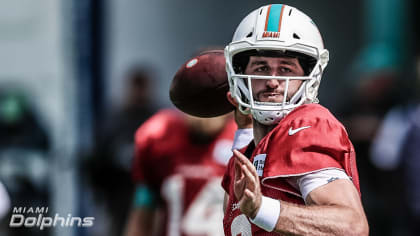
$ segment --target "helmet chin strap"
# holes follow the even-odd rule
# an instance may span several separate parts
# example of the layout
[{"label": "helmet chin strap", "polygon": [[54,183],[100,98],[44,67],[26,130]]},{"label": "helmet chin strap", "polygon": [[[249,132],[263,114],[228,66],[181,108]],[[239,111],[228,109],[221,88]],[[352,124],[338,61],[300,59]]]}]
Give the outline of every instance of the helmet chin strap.
[{"label": "helmet chin strap", "polygon": [[280,122],[287,114],[291,112],[291,110],[272,111],[268,111],[251,109],[251,111],[253,118],[261,124],[269,126],[270,125],[274,125]]}]

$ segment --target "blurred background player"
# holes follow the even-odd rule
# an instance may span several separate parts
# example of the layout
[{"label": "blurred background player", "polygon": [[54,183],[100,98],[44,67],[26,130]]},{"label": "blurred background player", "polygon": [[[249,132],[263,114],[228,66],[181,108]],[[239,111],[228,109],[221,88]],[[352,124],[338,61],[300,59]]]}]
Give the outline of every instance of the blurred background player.
[{"label": "blurred background player", "polygon": [[[420,100],[419,94],[420,84],[420,52],[417,50],[416,62],[414,66],[416,70],[415,80],[411,84],[416,93],[407,102],[399,104],[389,109],[380,125],[370,148],[370,160],[374,166],[388,174],[388,178],[393,177],[383,188],[389,187],[389,183],[393,183],[393,190],[392,194],[382,191],[389,201],[396,202],[391,206],[383,206],[388,211],[399,216],[399,221],[392,220],[389,216],[384,218],[394,227],[389,226],[388,230],[392,230],[394,234],[417,235],[420,229],[420,205],[418,200],[420,199],[420,182],[418,176],[420,169]],[[388,202],[379,202],[384,205]],[[397,184],[401,182],[405,184]]]},{"label": "blurred background player", "polygon": [[388,0],[368,0],[363,2],[363,21],[361,38],[362,42],[360,49],[356,53],[340,86],[343,95],[336,112],[339,118],[345,125],[357,153],[358,167],[361,183],[362,199],[371,229],[370,235],[408,235],[407,203],[404,199],[404,189],[410,185],[410,194],[415,192],[413,185],[401,184],[411,182],[404,179],[405,172],[398,160],[407,159],[399,157],[408,128],[413,124],[413,98],[418,98],[417,84],[414,73],[414,59],[417,45],[412,44],[415,31],[409,9],[414,7],[410,1]]},{"label": "blurred background player", "polygon": [[[153,66],[147,63],[142,64],[138,63],[130,67],[123,76],[124,83],[124,91],[123,102],[112,110],[105,120],[98,122],[98,132],[96,135],[96,144],[90,158],[85,162],[83,167],[84,173],[88,177],[89,183],[93,191],[94,204],[93,209],[97,215],[100,211],[104,216],[97,219],[97,225],[101,225],[101,227],[96,227],[89,235],[121,235],[130,209],[132,196],[134,191],[134,186],[131,180],[131,165],[134,154],[133,143],[134,145],[133,137],[138,127],[152,115],[157,109],[154,103],[150,99],[153,86],[153,81],[156,77],[155,71]],[[87,203],[87,207],[92,207]]]},{"label": "blurred background player", "polygon": [[126,236],[148,235],[223,235],[222,218],[223,191],[220,187],[221,177],[225,170],[225,166],[232,154],[231,149],[235,131],[237,127],[230,114],[213,118],[197,118],[186,115],[178,111],[166,109],[160,111],[143,124],[137,131],[135,137],[135,158],[133,164],[133,175],[136,186],[133,208],[128,222]]},{"label": "blurred background player", "polygon": [[[10,201],[8,201],[9,207],[20,206],[42,206],[50,204],[50,192],[48,186],[48,171],[51,166],[51,161],[48,154],[50,150],[50,139],[41,121],[42,116],[34,106],[32,102],[28,97],[28,93],[23,87],[16,84],[1,85],[0,92],[0,184],[5,184],[0,187],[0,192],[5,189],[9,196]],[[48,228],[42,232],[34,228],[26,227],[13,228],[8,226],[12,211],[10,210],[4,217],[7,221],[5,225],[0,225],[0,232],[4,228],[4,235],[18,236],[21,235],[49,235],[50,231]],[[0,193],[0,203],[4,195]]]}]

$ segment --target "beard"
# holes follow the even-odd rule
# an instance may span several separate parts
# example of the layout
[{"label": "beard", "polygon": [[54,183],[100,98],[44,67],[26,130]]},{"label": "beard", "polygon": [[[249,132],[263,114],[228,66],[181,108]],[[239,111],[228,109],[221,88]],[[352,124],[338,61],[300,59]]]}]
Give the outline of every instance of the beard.
[{"label": "beard", "polygon": [[[282,103],[284,98],[284,91],[282,90],[271,89],[267,89],[257,93],[255,97],[256,97],[255,100],[261,102],[267,102],[278,103]],[[286,101],[289,101],[293,94],[288,91],[288,93]]]}]

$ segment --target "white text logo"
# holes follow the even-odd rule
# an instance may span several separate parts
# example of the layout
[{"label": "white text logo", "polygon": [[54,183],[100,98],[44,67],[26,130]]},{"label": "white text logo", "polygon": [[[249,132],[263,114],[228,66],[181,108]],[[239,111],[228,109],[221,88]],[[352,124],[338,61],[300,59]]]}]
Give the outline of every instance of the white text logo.
[{"label": "white text logo", "polygon": [[13,213],[10,220],[9,226],[13,228],[22,227],[32,228],[34,227],[38,228],[42,230],[49,227],[86,227],[92,227],[95,219],[94,217],[76,217],[69,214],[65,217],[60,216],[59,214],[55,214],[54,217],[49,216],[45,216],[48,212],[48,207],[13,207]]},{"label": "white text logo", "polygon": [[253,160],[253,165],[254,165],[258,175],[259,176],[261,177],[263,175],[263,171],[265,164],[266,154],[258,154],[260,155],[256,155]]}]

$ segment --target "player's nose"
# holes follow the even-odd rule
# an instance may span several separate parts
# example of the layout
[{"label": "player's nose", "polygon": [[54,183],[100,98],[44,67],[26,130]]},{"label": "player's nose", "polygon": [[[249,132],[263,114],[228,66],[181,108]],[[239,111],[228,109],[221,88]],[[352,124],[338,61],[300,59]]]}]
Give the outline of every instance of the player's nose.
[{"label": "player's nose", "polygon": [[266,86],[270,88],[276,88],[280,86],[281,85],[281,81],[280,81],[276,79],[268,79],[266,82]]}]

